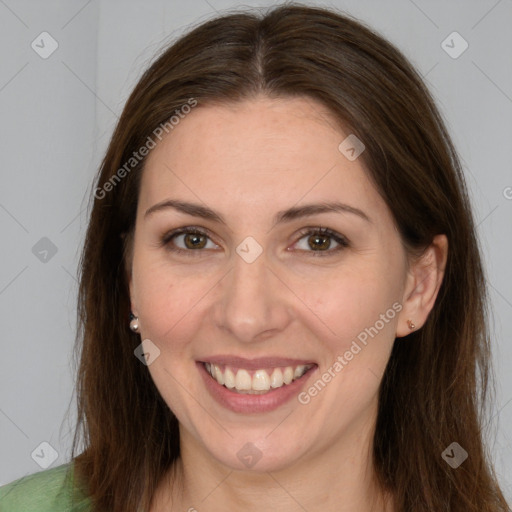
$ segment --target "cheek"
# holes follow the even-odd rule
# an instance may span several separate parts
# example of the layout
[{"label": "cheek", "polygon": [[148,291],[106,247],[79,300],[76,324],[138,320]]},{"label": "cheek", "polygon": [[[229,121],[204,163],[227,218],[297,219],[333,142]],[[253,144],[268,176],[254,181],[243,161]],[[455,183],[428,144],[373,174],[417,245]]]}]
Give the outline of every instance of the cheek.
[{"label": "cheek", "polygon": [[179,270],[171,270],[158,264],[141,264],[139,269],[134,266],[134,274],[136,282],[137,296],[137,305],[141,327],[141,334],[145,337],[153,340],[157,343],[162,343],[166,340],[173,339],[173,345],[179,346],[178,340],[183,337],[183,328],[194,324],[191,320],[202,298],[210,287],[204,278],[179,275]]},{"label": "cheek", "polygon": [[[325,283],[322,292],[317,292],[311,298],[311,308],[316,314],[303,316],[308,318],[308,327],[322,347],[319,351],[322,357],[317,379],[327,382],[325,386],[317,381],[313,382],[302,397],[304,403],[311,401],[329,417],[343,418],[347,421],[356,416],[373,403],[393,345],[398,314],[402,307],[398,301],[395,286],[391,287],[386,279],[377,279],[376,275],[369,271],[359,275],[344,275]],[[321,428],[331,428],[333,433],[339,430],[339,422],[329,422]]]},{"label": "cheek", "polygon": [[159,348],[160,354],[148,368],[151,377],[161,395],[174,413],[181,417],[186,417],[189,404],[186,399],[187,393],[183,393],[183,389],[192,389],[195,383],[193,365],[190,354],[191,342],[196,335],[199,324],[200,301],[210,287],[205,279],[186,277],[178,271],[170,271],[169,267],[146,259],[145,263],[142,259],[134,269],[138,298],[137,303],[141,327],[141,339],[149,339]]},{"label": "cheek", "polygon": [[[372,326],[384,314],[390,309],[399,296],[397,287],[393,285],[379,273],[367,268],[358,273],[349,273],[337,272],[314,287],[309,287],[309,291],[303,290],[304,301],[317,319],[317,323],[322,325],[337,336],[346,340],[355,336],[366,327]],[[387,316],[392,320],[394,316],[394,309]]]},{"label": "cheek", "polygon": [[[369,386],[375,384],[374,379],[381,376],[387,363],[395,337],[398,314],[402,307],[397,299],[399,287],[391,282],[397,279],[390,276],[383,278],[376,265],[370,265],[359,272],[340,272],[319,284],[305,301],[311,312],[304,315],[303,322],[317,340],[321,342],[322,364],[324,370],[330,369],[338,375],[345,375],[337,381],[345,381],[343,386],[347,391],[352,385],[363,386],[364,377],[370,379]],[[340,355],[343,358],[341,362],[337,359]],[[332,367],[338,361],[337,368]]]}]

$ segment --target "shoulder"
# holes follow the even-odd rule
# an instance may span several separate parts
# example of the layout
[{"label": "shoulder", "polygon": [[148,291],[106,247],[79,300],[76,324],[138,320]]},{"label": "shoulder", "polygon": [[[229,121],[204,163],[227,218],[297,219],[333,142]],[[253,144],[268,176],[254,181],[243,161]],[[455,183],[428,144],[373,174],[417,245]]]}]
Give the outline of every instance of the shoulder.
[{"label": "shoulder", "polygon": [[51,469],[28,475],[12,482],[0,488],[0,511],[5,512],[58,512],[62,511],[87,512],[92,510],[89,500],[74,485],[73,466],[71,462]]}]

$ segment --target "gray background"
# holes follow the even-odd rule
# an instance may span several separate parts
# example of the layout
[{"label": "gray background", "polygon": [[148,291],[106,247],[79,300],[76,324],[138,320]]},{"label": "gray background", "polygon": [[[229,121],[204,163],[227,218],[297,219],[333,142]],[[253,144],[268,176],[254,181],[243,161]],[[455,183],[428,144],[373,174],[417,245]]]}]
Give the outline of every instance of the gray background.
[{"label": "gray background", "polygon": [[[42,469],[39,463],[49,462],[53,450],[41,442],[48,442],[57,453],[50,467],[69,461],[74,413],[64,416],[73,397],[74,372],[72,354],[75,333],[76,269],[87,222],[87,206],[95,173],[127,96],[158,48],[197,24],[230,7],[270,5],[275,2],[238,3],[225,0],[189,0],[186,5],[172,1],[28,1],[0,0],[0,130],[1,150],[0,225],[2,245],[0,272],[0,314],[2,331],[0,387],[0,485]],[[496,400],[490,408],[489,447],[506,494],[512,500],[512,377],[509,369],[512,365],[512,272],[509,264],[512,236],[512,144],[512,0],[435,1],[419,0],[335,0],[310,4],[338,7],[366,22],[398,46],[423,74],[441,109],[462,159],[472,198],[487,269],[493,313],[492,333],[497,386]],[[440,44],[455,30],[470,44],[467,50],[454,60]],[[32,40],[42,46],[39,35],[45,30],[59,43],[56,51],[45,60],[31,47]],[[462,48],[456,40],[451,46]]]}]

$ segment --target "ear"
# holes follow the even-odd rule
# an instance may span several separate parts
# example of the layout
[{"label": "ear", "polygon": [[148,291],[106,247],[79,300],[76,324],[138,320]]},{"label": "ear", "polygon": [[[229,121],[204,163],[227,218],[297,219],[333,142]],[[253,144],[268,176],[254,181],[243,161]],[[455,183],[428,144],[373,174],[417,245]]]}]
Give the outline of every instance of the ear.
[{"label": "ear", "polygon": [[414,330],[421,328],[426,321],[429,314],[433,307],[443,280],[448,252],[448,240],[445,234],[435,235],[431,244],[418,259],[411,263],[408,273],[402,301],[403,308],[398,319],[396,337],[403,337],[413,332],[408,324],[409,319],[415,325]]}]

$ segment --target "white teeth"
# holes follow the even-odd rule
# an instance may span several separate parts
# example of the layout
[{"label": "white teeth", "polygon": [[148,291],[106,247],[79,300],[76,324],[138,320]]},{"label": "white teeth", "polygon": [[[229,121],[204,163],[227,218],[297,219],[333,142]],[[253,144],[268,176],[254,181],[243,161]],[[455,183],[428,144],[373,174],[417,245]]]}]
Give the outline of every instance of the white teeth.
[{"label": "white teeth", "polygon": [[283,374],[281,370],[282,369],[276,368],[272,373],[271,377],[270,378],[270,384],[272,388],[277,388],[282,386],[283,384]]},{"label": "white teeth", "polygon": [[255,372],[255,373],[252,379],[252,389],[260,391],[268,391],[270,388],[270,378],[265,370],[259,370]]},{"label": "white teeth", "polygon": [[289,366],[285,368],[283,375],[283,380],[285,384],[289,384],[292,382],[294,375],[294,371],[292,367]]},{"label": "white teeth", "polygon": [[224,373],[224,384],[228,389],[232,389],[235,388],[235,377],[233,373],[230,369],[226,369]]},{"label": "white teeth", "polygon": [[229,389],[244,393],[264,393],[269,391],[289,384],[293,381],[303,376],[313,365],[299,365],[295,367],[288,366],[283,369],[279,368],[274,368],[270,376],[266,370],[262,369],[255,371],[252,376],[246,369],[239,369],[236,374],[227,366],[223,372],[217,364],[205,363],[205,367],[209,374],[221,385],[223,385]]},{"label": "white teeth", "polygon": [[304,365],[300,365],[296,367],[294,373],[294,378],[297,378],[301,376],[304,372],[305,367]]},{"label": "white teeth", "polygon": [[215,373],[214,377],[218,382],[219,384],[223,385],[224,383],[224,377],[222,372],[218,366],[216,365],[214,365]]},{"label": "white teeth", "polygon": [[235,386],[237,390],[250,390],[252,386],[251,376],[250,375],[246,370],[241,369],[237,371],[235,382]]}]

